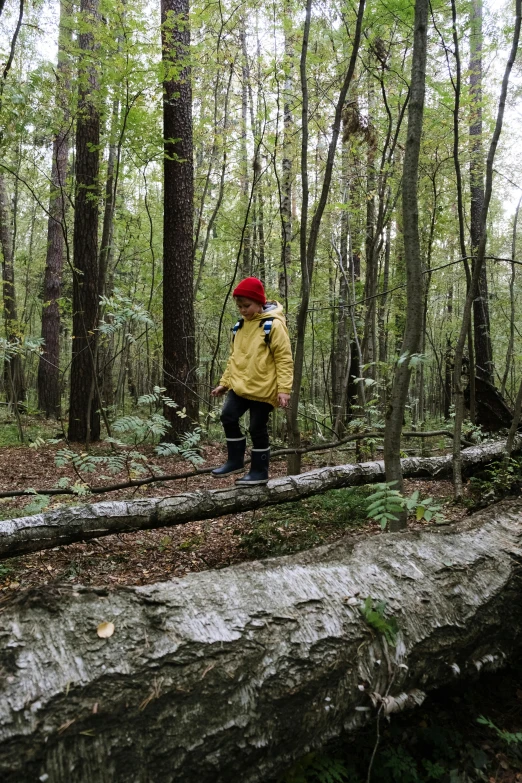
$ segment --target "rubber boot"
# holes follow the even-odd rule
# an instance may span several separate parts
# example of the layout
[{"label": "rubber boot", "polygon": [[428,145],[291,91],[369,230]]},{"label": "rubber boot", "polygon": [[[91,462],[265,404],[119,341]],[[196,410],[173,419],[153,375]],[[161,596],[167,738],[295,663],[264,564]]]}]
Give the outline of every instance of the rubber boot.
[{"label": "rubber boot", "polygon": [[249,472],[241,478],[236,480],[236,485],[247,486],[266,484],[268,480],[268,473],[270,457],[270,448],[264,449],[252,449],[251,454],[251,464]]},{"label": "rubber boot", "polygon": [[226,444],[227,442],[228,459],[223,465],[211,471],[213,476],[220,477],[241,472],[244,467],[244,458],[246,446],[246,435],[245,437],[236,439],[227,439]]}]

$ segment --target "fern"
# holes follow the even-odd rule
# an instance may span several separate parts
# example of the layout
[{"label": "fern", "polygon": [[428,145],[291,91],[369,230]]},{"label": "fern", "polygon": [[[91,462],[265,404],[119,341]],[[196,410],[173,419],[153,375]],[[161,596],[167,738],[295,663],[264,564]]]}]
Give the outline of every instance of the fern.
[{"label": "fern", "polygon": [[370,597],[367,597],[362,605],[360,605],[359,610],[368,624],[385,638],[389,646],[395,647],[397,642],[398,629],[397,620],[393,617],[386,617],[385,613],[386,609],[386,602],[380,600],[374,604],[374,600]]},{"label": "fern", "polygon": [[159,456],[166,457],[178,455],[181,452],[177,444],[171,443],[160,443],[154,448],[155,453]]},{"label": "fern", "polygon": [[351,783],[358,783],[342,761],[331,757],[313,752],[308,754],[301,759],[281,778],[280,783],[343,783],[348,780]]},{"label": "fern", "polygon": [[24,512],[30,515],[41,513],[45,508],[47,508],[50,502],[50,497],[38,494],[34,494],[33,498],[28,504],[24,506]]}]

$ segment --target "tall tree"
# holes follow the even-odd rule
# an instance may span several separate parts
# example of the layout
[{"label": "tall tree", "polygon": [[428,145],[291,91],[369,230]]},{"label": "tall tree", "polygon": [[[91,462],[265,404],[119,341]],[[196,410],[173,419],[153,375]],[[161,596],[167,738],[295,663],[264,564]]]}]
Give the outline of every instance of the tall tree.
[{"label": "tall tree", "polygon": [[[9,343],[15,344],[20,342],[20,326],[18,322],[14,272],[14,256],[13,237],[7,191],[4,177],[0,172],[0,246],[2,253],[2,282],[5,329],[6,337]],[[20,354],[15,351],[11,357],[6,359],[4,370],[4,376],[8,400],[15,405],[25,398],[25,387]]]},{"label": "tall tree", "polygon": [[43,351],[39,361],[38,374],[38,408],[48,417],[58,418],[60,414],[61,393],[60,372],[60,310],[59,303],[64,256],[65,209],[67,201],[65,196],[69,143],[70,115],[70,79],[68,45],[71,39],[70,15],[71,9],[70,0],[61,0],[60,7],[57,78],[58,129],[53,141],[52,161],[47,239],[46,266],[45,266],[41,333],[44,343]]},{"label": "tall tree", "polygon": [[[483,42],[482,23],[482,0],[472,0],[471,7],[470,58],[470,108],[471,114],[469,134],[470,138],[470,228],[472,270],[476,262],[475,257],[480,243],[482,231],[486,229],[482,225],[482,214],[484,203],[484,159],[482,139],[482,46]],[[493,383],[494,380],[487,279],[486,266],[482,265],[480,274],[477,294],[473,302],[473,325],[476,372],[478,376]]]},{"label": "tall tree", "polygon": [[[418,177],[419,158],[423,123],[426,73],[428,0],[416,0],[415,9],[414,37],[407,135],[403,169],[402,195],[404,255],[406,269],[407,291],[407,306],[405,330],[399,359],[395,372],[392,389],[386,414],[386,423],[384,443],[384,453],[386,477],[387,482],[396,482],[395,488],[402,491],[402,472],[400,458],[400,446],[403,420],[412,368],[411,360],[413,355],[418,352],[421,342],[423,319],[423,283],[419,228]],[[406,518],[397,520],[396,528],[405,527]]]},{"label": "tall tree", "polygon": [[282,234],[281,249],[281,263],[278,278],[279,295],[288,308],[288,284],[291,266],[292,254],[292,163],[293,151],[292,138],[293,134],[292,99],[294,56],[293,50],[291,5],[289,0],[285,0],[283,20],[284,38],[284,76],[283,99],[283,124],[284,122],[280,206],[280,210]]},{"label": "tall tree", "polygon": [[454,474],[453,479],[456,499],[461,499],[463,490],[462,476],[461,437],[463,418],[464,395],[462,381],[462,371],[464,346],[470,323],[472,304],[478,290],[479,282],[486,251],[487,237],[486,227],[492,193],[494,160],[503,124],[505,106],[510,75],[518,50],[522,20],[522,0],[515,0],[515,22],[511,49],[504,73],[499,100],[495,127],[490,144],[486,164],[485,192],[480,221],[480,241],[477,251],[475,263],[462,314],[462,321],[459,336],[455,350],[454,369],[455,404],[454,434],[453,441],[453,466]]},{"label": "tall tree", "polygon": [[[312,0],[307,0],[303,39],[300,62],[301,89],[302,93],[301,165],[302,196],[300,234],[301,298],[297,318],[294,382],[288,417],[290,441],[293,446],[300,445],[300,435],[298,423],[298,410],[304,366],[304,355],[306,326],[319,232],[330,189],[338,140],[341,127],[342,114],[346,98],[354,73],[359,48],[365,5],[365,0],[359,0],[350,59],[338,94],[322,184],[317,204],[309,225],[308,221],[309,199],[308,151],[309,135],[309,96],[307,62],[310,28],[312,13]],[[301,454],[295,452],[288,460],[288,472],[294,474],[299,474],[301,465]]]},{"label": "tall tree", "polygon": [[74,256],[73,289],[73,331],[69,415],[69,439],[76,442],[88,442],[98,440],[100,436],[100,417],[96,378],[96,355],[98,307],[98,255],[100,119],[98,104],[98,75],[96,65],[96,49],[95,30],[98,19],[98,0],[81,0],[79,40],[80,55],[79,70],[78,105],[76,132],[76,185],[73,250]]},{"label": "tall tree", "polygon": [[197,419],[197,404],[194,392],[195,380],[195,331],[193,297],[193,227],[194,205],[191,69],[189,59],[190,53],[189,0],[161,0],[162,50],[164,70],[164,100],[163,104],[164,146],[163,289],[163,356],[164,383],[168,394],[187,415],[186,419],[176,415],[177,411],[167,407],[165,413],[172,425],[171,436],[175,438],[189,427],[191,419]]}]

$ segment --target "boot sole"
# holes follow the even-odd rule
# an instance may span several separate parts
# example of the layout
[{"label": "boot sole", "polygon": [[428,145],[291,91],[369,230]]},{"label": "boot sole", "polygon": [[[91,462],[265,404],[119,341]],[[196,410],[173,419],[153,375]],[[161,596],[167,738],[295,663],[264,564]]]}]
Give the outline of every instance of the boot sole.
[{"label": "boot sole", "polygon": [[242,468],[224,473],[218,474],[211,472],[211,476],[215,478],[219,478],[232,475],[236,475],[243,472],[244,471],[244,467],[242,467]]},{"label": "boot sole", "polygon": [[239,486],[246,486],[261,485],[265,485],[267,484],[269,479],[264,480],[250,481],[245,481],[243,482],[239,480],[235,480],[235,484]]}]

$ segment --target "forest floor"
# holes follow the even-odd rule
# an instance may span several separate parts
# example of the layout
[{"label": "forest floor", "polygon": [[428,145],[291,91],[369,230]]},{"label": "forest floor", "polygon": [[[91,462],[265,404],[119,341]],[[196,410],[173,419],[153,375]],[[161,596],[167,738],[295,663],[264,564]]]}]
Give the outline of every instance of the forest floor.
[{"label": "forest floor", "polygon": [[[114,535],[15,558],[0,564],[0,591],[24,589],[63,581],[73,584],[124,584],[141,585],[183,576],[191,572],[225,567],[242,561],[287,554],[334,541],[345,535],[360,537],[381,533],[380,525],[366,518],[366,497],[374,489],[357,487],[333,491],[295,503],[153,530]],[[34,449],[25,445],[0,448],[0,491],[23,489],[38,490],[55,487],[60,479],[67,477],[73,482],[77,479],[71,466],[56,467],[55,454],[63,443]],[[100,495],[52,497],[48,508],[132,497],[165,497],[182,492],[230,486],[237,476],[217,480],[207,474],[179,481],[151,484],[135,489],[128,488]],[[407,494],[418,488],[423,498],[432,497],[445,504],[445,517],[451,522],[465,515],[468,509],[451,504],[452,487],[450,481],[423,481],[406,481]],[[35,513],[31,495],[0,500],[0,520]],[[149,464],[166,473],[182,472],[188,468],[177,458],[157,458],[151,448],[146,450]],[[204,468],[222,464],[225,449],[220,445],[207,445],[203,448]],[[334,460],[323,453],[306,455],[303,471],[340,462],[340,454]],[[270,477],[285,475],[287,466],[284,460],[273,460]],[[126,479],[125,475],[114,475],[106,483],[91,474],[85,478],[94,484],[117,483]],[[412,523],[416,529],[426,523]]]},{"label": "forest floor", "polygon": [[[10,599],[17,591],[57,583],[93,585],[141,585],[184,576],[190,572],[226,567],[238,562],[291,553],[337,540],[345,535],[352,539],[381,534],[380,526],[366,518],[367,498],[373,487],[357,487],[331,491],[319,496],[267,509],[154,530],[115,535],[19,557],[0,562],[0,601]],[[461,691],[434,693],[416,713],[381,723],[379,750],[374,759],[372,780],[381,783],[413,783],[436,780],[446,783],[522,783],[522,732],[522,699],[522,662],[517,668],[483,679]],[[284,783],[325,780],[364,781],[375,743],[375,726],[304,758],[280,780]],[[3,446],[0,450],[0,490],[52,488],[64,477],[76,480],[71,466],[56,467],[55,456],[62,443],[34,449],[27,446]],[[207,474],[180,481],[168,482],[81,498],[66,496],[54,497],[48,507],[133,497],[163,497],[186,491],[230,486],[235,477],[217,480]],[[467,507],[453,505],[451,481],[406,481],[406,495],[417,489],[423,498],[433,497],[442,504],[447,522],[459,520],[468,513]],[[355,454],[312,453],[305,456],[303,470],[355,460]],[[0,520],[30,513],[31,496],[0,500]],[[150,463],[165,472],[187,470],[178,458],[157,458],[150,447],[142,447]],[[225,448],[220,444],[205,444],[202,450],[205,468],[221,464]],[[273,460],[271,478],[286,474],[285,460]],[[476,721],[483,714],[493,723],[487,726]],[[421,529],[427,522],[410,522],[411,529]],[[98,485],[104,482],[93,474],[86,478]],[[110,484],[124,480],[126,476],[110,476]]]}]

